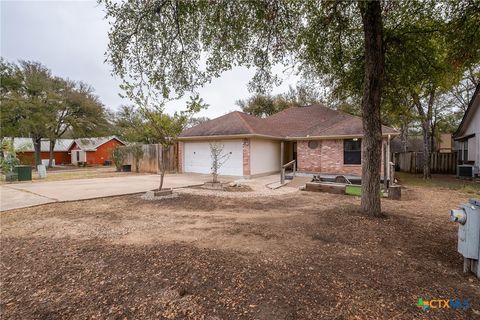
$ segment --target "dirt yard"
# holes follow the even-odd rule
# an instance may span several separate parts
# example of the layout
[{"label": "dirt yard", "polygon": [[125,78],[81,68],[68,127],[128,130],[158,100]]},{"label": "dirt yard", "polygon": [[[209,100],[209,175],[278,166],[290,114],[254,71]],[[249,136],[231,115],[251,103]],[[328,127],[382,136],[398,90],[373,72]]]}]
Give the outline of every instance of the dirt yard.
[{"label": "dirt yard", "polygon": [[[338,319],[480,319],[480,282],[475,277],[462,275],[462,260],[456,251],[456,224],[449,222],[449,209],[467,200],[470,194],[459,191],[437,188],[409,187],[403,191],[403,200],[399,202],[383,200],[384,218],[370,218],[358,212],[359,199],[347,196],[300,192],[274,197],[238,199],[182,194],[178,198],[160,201],[143,201],[139,195],[48,205],[1,213],[1,319],[211,319]],[[469,310],[437,309],[422,311],[415,305],[419,297],[426,299],[469,299],[472,306]]]}]

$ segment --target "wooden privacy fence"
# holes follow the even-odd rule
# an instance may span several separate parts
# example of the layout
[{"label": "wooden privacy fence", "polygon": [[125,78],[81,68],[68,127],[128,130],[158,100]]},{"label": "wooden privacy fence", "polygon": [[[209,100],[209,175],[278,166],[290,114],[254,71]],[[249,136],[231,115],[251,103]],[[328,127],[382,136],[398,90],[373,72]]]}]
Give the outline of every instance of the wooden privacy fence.
[{"label": "wooden privacy fence", "polygon": [[[395,167],[397,171],[413,173],[423,173],[423,152],[403,152],[401,153],[394,153],[393,158],[395,163]],[[431,173],[450,174],[456,174],[457,158],[457,152],[449,153],[445,153],[433,152],[431,155]]]},{"label": "wooden privacy fence", "polygon": [[[166,163],[166,172],[173,173],[178,172],[178,145],[176,144],[170,147],[170,149],[162,155],[162,147],[158,144],[149,144],[145,145],[142,145],[143,152],[143,156],[139,163],[139,171],[146,173],[159,173],[161,168],[162,159],[165,159]],[[124,163],[132,165],[132,171],[135,171],[135,159],[131,153],[127,153]]]}]

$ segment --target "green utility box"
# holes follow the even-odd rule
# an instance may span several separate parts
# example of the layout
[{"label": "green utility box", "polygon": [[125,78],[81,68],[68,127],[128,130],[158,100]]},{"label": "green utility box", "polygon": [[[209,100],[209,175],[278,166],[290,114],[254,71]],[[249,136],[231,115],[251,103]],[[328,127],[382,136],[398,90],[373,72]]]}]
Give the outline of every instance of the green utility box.
[{"label": "green utility box", "polygon": [[[362,187],[361,185],[349,184],[345,186],[345,194],[350,195],[357,196],[361,196],[361,191]],[[385,196],[381,190],[380,191],[380,196],[383,197]]]},{"label": "green utility box", "polygon": [[345,194],[349,195],[360,196],[361,194],[361,185],[357,185],[349,184],[351,185],[346,185],[345,190]]},{"label": "green utility box", "polygon": [[16,171],[18,177],[18,181],[31,181],[32,179],[32,170],[31,166],[27,165],[20,165],[15,167],[15,171]]}]

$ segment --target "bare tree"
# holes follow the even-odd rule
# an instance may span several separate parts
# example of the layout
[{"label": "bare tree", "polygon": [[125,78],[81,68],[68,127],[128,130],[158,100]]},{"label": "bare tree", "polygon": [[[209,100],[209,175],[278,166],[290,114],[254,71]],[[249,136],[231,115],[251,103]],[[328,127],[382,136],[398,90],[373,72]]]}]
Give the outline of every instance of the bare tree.
[{"label": "bare tree", "polygon": [[224,145],[217,143],[210,143],[210,150],[211,154],[212,166],[211,168],[212,172],[213,183],[217,183],[218,181],[218,172],[220,169],[228,160],[230,156],[230,153],[223,153]]}]

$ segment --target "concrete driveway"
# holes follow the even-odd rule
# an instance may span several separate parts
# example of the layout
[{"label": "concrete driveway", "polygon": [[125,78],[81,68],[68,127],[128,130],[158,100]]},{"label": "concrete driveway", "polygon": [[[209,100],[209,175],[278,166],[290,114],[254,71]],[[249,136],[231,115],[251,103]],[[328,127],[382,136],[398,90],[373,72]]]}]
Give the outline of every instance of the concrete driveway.
[{"label": "concrete driveway", "polygon": [[[98,198],[110,196],[123,195],[143,192],[157,188],[159,184],[160,175],[132,175],[128,176],[69,180],[45,182],[25,182],[23,183],[0,185],[0,211],[2,211],[61,201],[71,201]],[[211,175],[189,174],[171,174],[165,176],[164,185],[165,188],[177,188],[201,184],[210,179]]]}]

